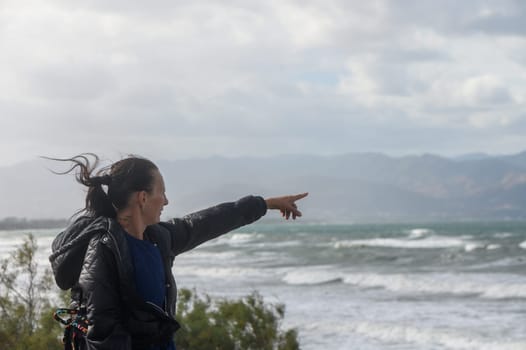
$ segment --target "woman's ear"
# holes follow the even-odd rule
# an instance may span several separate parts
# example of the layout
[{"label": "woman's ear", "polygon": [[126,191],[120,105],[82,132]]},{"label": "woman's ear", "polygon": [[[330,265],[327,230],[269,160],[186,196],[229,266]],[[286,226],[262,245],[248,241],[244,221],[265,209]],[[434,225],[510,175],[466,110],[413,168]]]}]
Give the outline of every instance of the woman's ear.
[{"label": "woman's ear", "polygon": [[146,191],[138,191],[136,196],[137,202],[140,208],[142,209],[146,202],[147,197],[146,194],[147,194]]},{"label": "woman's ear", "polygon": [[138,197],[139,201],[139,203],[141,206],[145,204],[143,203],[146,203],[146,198],[147,192],[145,191],[139,191]]}]

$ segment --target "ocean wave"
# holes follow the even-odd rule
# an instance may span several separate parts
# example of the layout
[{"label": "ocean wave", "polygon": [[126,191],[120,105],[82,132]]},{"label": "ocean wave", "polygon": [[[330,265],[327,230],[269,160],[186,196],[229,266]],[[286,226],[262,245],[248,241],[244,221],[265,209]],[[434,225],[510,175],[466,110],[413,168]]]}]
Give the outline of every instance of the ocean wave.
[{"label": "ocean wave", "polygon": [[247,243],[255,240],[264,237],[262,234],[252,233],[233,233],[221,237],[219,240],[223,243],[227,242],[228,243],[232,245],[245,244]]},{"label": "ocean wave", "polygon": [[485,249],[486,247],[486,245],[482,243],[476,242],[472,242],[470,243],[466,243],[464,246],[464,250],[467,252],[471,252],[476,250]]},{"label": "ocean wave", "polygon": [[[35,237],[37,246],[37,250],[35,255],[35,259],[40,266],[42,264],[47,266],[49,264],[48,257],[51,252],[51,244],[54,238],[55,237]],[[25,240],[25,237],[21,236],[14,238],[0,239],[0,259],[8,258],[16,251],[21,248]]]},{"label": "ocean wave", "polygon": [[295,269],[285,272],[282,281],[292,285],[312,285],[336,282],[341,282],[361,288],[379,288],[397,293],[411,295],[422,295],[445,294],[463,296],[476,295],[481,298],[492,299],[526,298],[526,279],[513,275],[491,274],[450,274],[446,273],[420,274],[390,274],[368,273],[355,273],[339,271],[333,266],[315,266]]},{"label": "ocean wave", "polygon": [[287,284],[294,285],[313,285],[330,283],[339,282],[343,282],[343,275],[338,272],[334,271],[334,268],[330,266],[314,266],[307,268],[300,268],[285,272],[284,276],[282,277],[282,281]]},{"label": "ocean wave", "polygon": [[435,345],[439,345],[448,349],[453,349],[462,350],[466,349],[489,350],[522,350],[526,349],[526,341],[495,341],[479,334],[469,333],[463,332],[457,329],[427,329],[410,325],[402,325],[389,323],[373,322],[359,322],[350,326],[350,330],[361,335],[387,343],[397,343],[402,342],[416,344],[425,348]]},{"label": "ocean wave", "polygon": [[[434,249],[457,248],[462,248],[467,252],[472,252],[478,250],[492,250],[499,249],[501,246],[497,244],[490,244],[483,242],[471,240],[471,236],[465,236],[453,238],[452,237],[434,236],[429,236],[418,239],[396,238],[379,238],[355,240],[343,240],[332,243],[332,247],[336,249],[362,247],[378,247],[389,248],[412,249]],[[524,242],[524,247],[526,250],[526,242]]]},{"label": "ocean wave", "polygon": [[203,246],[199,248],[188,252],[184,254],[184,258],[179,258],[184,260],[185,262],[194,261],[198,262],[201,261],[205,263],[213,261],[226,261],[230,262],[242,255],[241,252],[233,249],[224,251],[212,251]]},{"label": "ocean wave", "polygon": [[523,249],[526,249],[526,241],[523,241],[523,242],[519,244],[519,247]]},{"label": "ocean wave", "polygon": [[356,240],[344,240],[333,243],[333,247],[337,249],[341,248],[364,247],[382,247],[393,248],[416,249],[432,249],[441,248],[464,247],[467,242],[463,239],[459,238],[442,237],[438,236],[434,236],[421,239],[415,240],[388,238],[379,238]]},{"label": "ocean wave", "polygon": [[469,252],[471,252],[479,250],[489,250],[487,251],[493,250],[500,249],[502,245],[496,244],[489,244],[481,242],[469,242],[464,245],[464,251]]},{"label": "ocean wave", "polygon": [[344,283],[369,288],[374,287],[381,288],[398,293],[411,294],[441,294],[464,295],[477,295],[482,298],[495,299],[520,298],[526,298],[526,280],[520,281],[516,281],[516,277],[511,276],[484,274],[486,275],[464,274],[433,274],[429,275],[409,274],[377,274],[373,273],[367,274],[359,273],[361,274],[348,274],[343,277]]},{"label": "ocean wave", "polygon": [[513,237],[514,235],[513,233],[507,232],[498,232],[493,235],[494,238],[506,238]]},{"label": "ocean wave", "polygon": [[466,268],[473,270],[478,270],[499,267],[504,267],[508,268],[525,265],[526,261],[520,257],[506,257],[504,258],[488,262],[472,265]]},{"label": "ocean wave", "polygon": [[6,239],[0,239],[0,247],[13,248],[15,249],[22,245],[24,241],[23,238],[10,238]]},{"label": "ocean wave", "polygon": [[179,265],[173,269],[176,276],[186,276],[204,278],[218,278],[228,280],[228,279],[263,278],[269,278],[273,276],[273,272],[265,269],[242,267],[200,267],[193,265],[183,266]]},{"label": "ocean wave", "polygon": [[409,230],[409,235],[408,235],[410,239],[419,239],[433,234],[434,232],[433,230],[425,228],[417,228]]},{"label": "ocean wave", "polygon": [[251,247],[258,248],[262,248],[266,249],[271,248],[277,248],[296,247],[304,245],[305,245],[305,243],[301,241],[297,240],[290,240],[286,241],[264,242],[255,243],[251,245]]}]

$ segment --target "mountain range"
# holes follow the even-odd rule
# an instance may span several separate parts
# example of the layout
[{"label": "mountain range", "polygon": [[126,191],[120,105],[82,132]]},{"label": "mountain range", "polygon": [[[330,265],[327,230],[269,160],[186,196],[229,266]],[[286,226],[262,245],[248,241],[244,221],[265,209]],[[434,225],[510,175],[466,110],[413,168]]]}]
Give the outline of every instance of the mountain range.
[{"label": "mountain range", "polygon": [[[267,197],[289,193],[310,192],[309,196],[299,204],[304,214],[303,220],[331,222],[421,221],[486,220],[526,220],[526,152],[513,155],[493,156],[478,154],[449,158],[429,154],[399,157],[392,157],[377,153],[361,153],[330,156],[308,155],[288,155],[268,157],[248,157],[232,158],[216,157],[181,160],[160,160],[156,161],[164,176],[170,205],[163,211],[167,216],[179,216],[220,202],[233,200],[247,194],[257,194]],[[67,218],[83,206],[84,189],[74,181],[74,175],[55,175],[50,170],[60,170],[60,164],[48,160],[39,159],[0,168],[0,217],[49,218]],[[278,214],[270,214],[269,219],[278,218]]]}]

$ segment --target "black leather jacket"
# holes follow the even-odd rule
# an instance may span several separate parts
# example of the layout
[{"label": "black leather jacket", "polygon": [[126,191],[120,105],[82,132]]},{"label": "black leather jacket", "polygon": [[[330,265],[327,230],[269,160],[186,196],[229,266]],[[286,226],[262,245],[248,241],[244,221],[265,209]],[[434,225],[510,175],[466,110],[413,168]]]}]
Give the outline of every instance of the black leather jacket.
[{"label": "black leather jacket", "polygon": [[50,260],[57,285],[63,289],[80,289],[86,306],[90,325],[86,340],[87,349],[140,349],[144,342],[162,342],[166,340],[166,334],[162,334],[167,328],[170,338],[175,328],[173,318],[175,312],[177,293],[174,277],[171,270],[175,256],[191,249],[206,241],[257,220],[266,213],[267,207],[262,197],[248,196],[235,202],[225,203],[176,219],[147,227],[144,237],[159,247],[164,265],[166,285],[165,310],[154,310],[138,297],[135,286],[133,267],[124,232],[115,220],[104,217],[81,217],[56,237],[52,244],[52,253]]}]

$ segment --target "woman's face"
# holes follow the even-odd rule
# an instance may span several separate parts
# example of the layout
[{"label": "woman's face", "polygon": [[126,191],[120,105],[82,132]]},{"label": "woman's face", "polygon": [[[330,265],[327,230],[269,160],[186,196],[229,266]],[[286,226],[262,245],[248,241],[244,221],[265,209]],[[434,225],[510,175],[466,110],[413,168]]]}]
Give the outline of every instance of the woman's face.
[{"label": "woman's face", "polygon": [[168,204],[168,200],[165,194],[165,188],[164,181],[162,176],[158,170],[153,171],[154,176],[154,180],[152,189],[150,192],[146,192],[146,197],[144,202],[143,211],[143,218],[146,225],[151,225],[160,222],[161,214],[164,206]]}]

